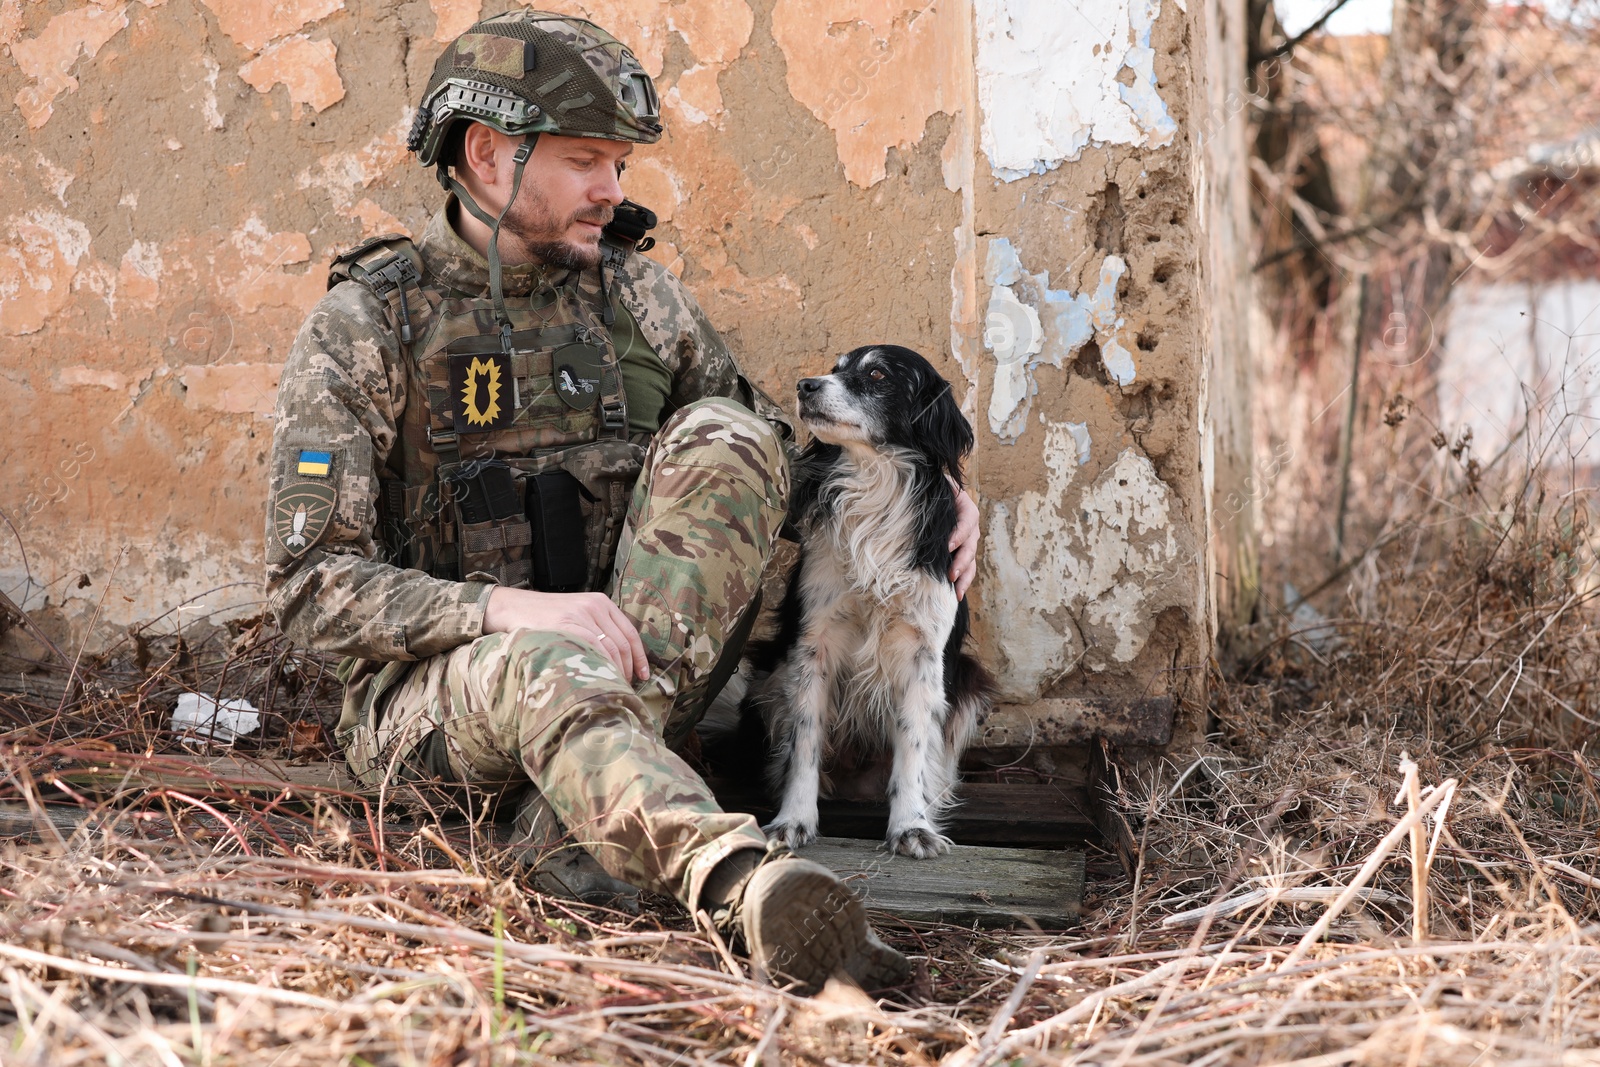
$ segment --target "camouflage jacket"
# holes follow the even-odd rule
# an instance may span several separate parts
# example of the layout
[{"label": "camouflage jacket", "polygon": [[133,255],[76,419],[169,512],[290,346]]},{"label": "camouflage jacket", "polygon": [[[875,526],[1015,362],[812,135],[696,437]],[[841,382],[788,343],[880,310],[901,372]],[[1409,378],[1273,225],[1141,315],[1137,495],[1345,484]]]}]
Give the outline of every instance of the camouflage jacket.
[{"label": "camouflage jacket", "polygon": [[[300,646],[381,663],[430,657],[481,636],[490,584],[438,578],[386,562],[376,535],[380,476],[397,450],[428,448],[428,443],[405,441],[408,405],[426,404],[414,391],[406,360],[411,357],[394,330],[386,303],[360,282],[345,280],[333,286],[301,328],[283,371],[277,400],[266,531],[266,588],[270,610],[291,640]],[[631,254],[616,281],[619,300],[672,375],[671,407],[714,395],[736,399],[774,424],[783,440],[793,442],[793,430],[779,407],[746,380],[724,342],[676,276],[641,254]],[[488,264],[453,230],[446,205],[415,244],[421,259],[424,285],[474,296],[488,295]],[[533,264],[503,268],[505,295],[526,297],[567,278]]]}]

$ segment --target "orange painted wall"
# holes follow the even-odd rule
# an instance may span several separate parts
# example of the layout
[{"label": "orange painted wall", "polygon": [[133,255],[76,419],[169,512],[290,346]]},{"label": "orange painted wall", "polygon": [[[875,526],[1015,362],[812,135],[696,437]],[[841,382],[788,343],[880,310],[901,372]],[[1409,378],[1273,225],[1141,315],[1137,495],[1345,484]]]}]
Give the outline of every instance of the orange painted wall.
[{"label": "orange painted wall", "polygon": [[[1208,513],[1204,429],[1214,276],[1232,260],[1207,266],[1205,167],[1190,117],[1220,99],[1207,36],[1239,6],[1234,0],[1108,0],[1107,12],[1056,31],[1092,35],[1146,13],[1144,33],[1110,31],[1093,55],[1117,54],[1100,83],[1074,87],[1085,102],[1010,93],[998,25],[1029,7],[1014,0],[551,0],[551,7],[591,16],[630,43],[662,88],[667,137],[631,160],[624,187],[662,217],[655,255],[682,276],[757,379],[778,398],[855,344],[894,340],[928,353],[954,383],[980,434],[972,469],[990,532],[1023,554],[1068,533],[1084,499],[1135,458],[1157,483],[1184,559],[1158,573],[1127,565],[1138,638],[1073,683],[1022,672],[1011,696],[1023,700],[1062,684],[1147,691],[1151,663],[1204,659],[1210,636],[1203,544]],[[277,371],[336,251],[374,232],[422,229],[442,194],[402,147],[414,105],[444,42],[499,6],[468,0],[41,0],[0,0],[0,491],[0,588],[57,637],[100,643],[157,617],[165,629],[254,612],[258,603],[265,465]],[[989,337],[994,242],[1003,237],[1052,286],[1091,291],[1108,255],[1128,261],[1115,328],[1139,362],[1139,381],[1124,389],[1090,368],[1038,367],[1031,429],[1004,441],[989,426],[998,359]],[[1079,107],[1097,116],[1086,144],[1019,176],[990,165],[997,117]],[[1083,641],[1084,622],[1039,607],[988,554],[975,600],[980,631],[993,646],[1022,609],[1035,627],[1059,626],[1065,649]],[[1157,139],[1113,116],[1134,80],[1145,79],[1174,126]],[[1060,493],[1048,483],[1069,420],[1094,442]],[[15,630],[0,650],[37,654]],[[1021,530],[1023,513],[1049,528]]]}]

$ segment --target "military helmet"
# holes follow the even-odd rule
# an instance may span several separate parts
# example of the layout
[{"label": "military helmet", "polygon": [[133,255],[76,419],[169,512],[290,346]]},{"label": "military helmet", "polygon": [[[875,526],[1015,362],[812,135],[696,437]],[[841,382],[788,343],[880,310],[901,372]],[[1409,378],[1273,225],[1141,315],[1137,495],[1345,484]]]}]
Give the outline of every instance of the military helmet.
[{"label": "military helmet", "polygon": [[511,136],[546,133],[644,143],[659,141],[662,131],[656,87],[630,50],[613,36],[589,20],[547,12],[521,10],[479,21],[447,46],[437,61],[408,138],[408,146],[425,166],[436,164],[453,128],[462,121],[476,121]]}]

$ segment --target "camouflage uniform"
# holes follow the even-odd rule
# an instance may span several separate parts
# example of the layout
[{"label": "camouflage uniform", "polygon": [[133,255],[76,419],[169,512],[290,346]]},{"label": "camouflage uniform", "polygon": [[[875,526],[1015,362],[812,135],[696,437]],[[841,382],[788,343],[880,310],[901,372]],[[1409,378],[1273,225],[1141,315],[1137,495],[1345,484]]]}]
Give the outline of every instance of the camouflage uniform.
[{"label": "camouflage uniform", "polygon": [[[670,415],[657,434],[605,437],[595,418],[551,399],[550,377],[565,348],[508,362],[498,396],[511,415],[495,432],[449,434],[462,406],[437,367],[479,357],[449,349],[468,337],[489,289],[487,263],[455,233],[446,205],[414,247],[418,294],[404,314],[415,339],[411,356],[400,340],[394,293],[382,299],[370,285],[340,280],[309,316],[285,365],[277,404],[267,541],[269,603],[286,634],[298,645],[345,654],[346,702],[337,733],[354,772],[372,784],[409,767],[498,790],[533,783],[559,818],[614,876],[693,904],[710,868],[733,850],[766,845],[752,817],[723,813],[700,778],[671,749],[703,709],[711,670],[753,598],[785,509],[789,428],[781,412],[742,376],[725,345],[676,278],[640,254],[612,260],[612,275],[504,267],[505,302],[516,309],[518,334],[538,335],[527,323],[568,319],[582,327],[601,396],[619,396],[616,335],[632,326],[671,372]],[[562,634],[527,631],[483,635],[489,582],[435,576],[448,567],[450,527],[428,524],[452,503],[438,492],[441,469],[485,458],[508,462],[523,476],[566,463],[586,487],[590,588],[603,589],[639,627],[652,677],[631,687],[597,645]],[[615,327],[604,331],[583,308],[603,307],[608,286],[615,286]],[[501,561],[487,571],[502,578],[520,563],[506,535]],[[383,537],[384,522],[407,536]]]}]

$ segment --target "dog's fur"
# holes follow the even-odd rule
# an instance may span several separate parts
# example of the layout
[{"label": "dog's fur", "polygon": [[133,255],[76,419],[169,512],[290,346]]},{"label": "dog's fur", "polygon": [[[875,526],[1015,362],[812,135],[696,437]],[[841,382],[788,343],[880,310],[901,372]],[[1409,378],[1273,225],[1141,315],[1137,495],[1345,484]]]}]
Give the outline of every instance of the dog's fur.
[{"label": "dog's fur", "polygon": [[946,382],[922,356],[901,346],[881,345],[858,348],[840,358],[829,375],[799,381],[799,416],[815,437],[798,464],[791,512],[801,532],[801,558],[791,577],[777,637],[748,654],[756,677],[747,704],[763,718],[770,744],[769,783],[781,796],[780,810],[766,832],[796,848],[816,837],[823,764],[848,752],[875,754],[892,748],[887,846],[897,852],[926,859],[951,848],[940,825],[953,800],[960,756],[992,702],[993,682],[977,661],[963,651],[969,611],[948,577],[952,559],[949,542],[957,520],[953,487],[961,483],[960,463],[974,445],[973,434]]}]

